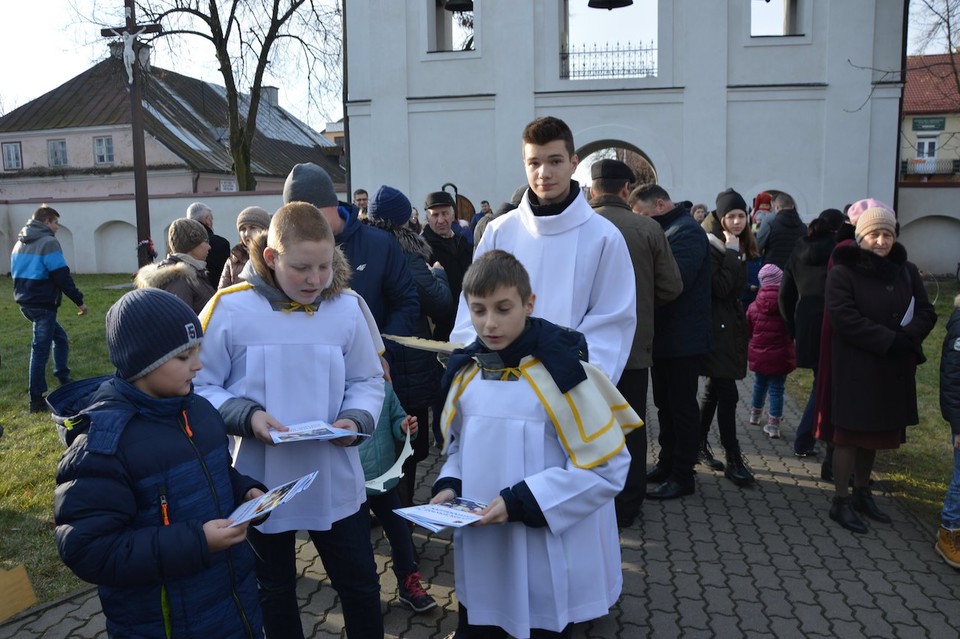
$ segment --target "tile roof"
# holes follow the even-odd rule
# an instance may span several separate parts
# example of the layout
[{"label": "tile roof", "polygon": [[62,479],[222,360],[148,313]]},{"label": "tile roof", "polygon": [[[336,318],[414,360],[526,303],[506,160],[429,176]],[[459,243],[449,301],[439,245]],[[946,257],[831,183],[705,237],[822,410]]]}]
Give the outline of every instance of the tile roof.
[{"label": "tile roof", "polygon": [[960,55],[939,54],[935,55],[908,56],[906,80],[904,91],[903,111],[905,115],[948,113],[960,111],[960,92],[955,71],[960,73]]},{"label": "tile roof", "polygon": [[[143,75],[144,128],[195,171],[231,174],[233,161],[228,149],[229,137],[225,91],[222,87],[157,67],[153,67]],[[109,57],[58,87],[0,118],[0,133],[131,124],[125,70],[120,60]],[[280,107],[272,105],[262,96],[253,148],[252,172],[260,176],[286,176],[295,163],[313,162],[325,167],[335,182],[344,182],[344,171],[337,163],[338,151],[334,144]],[[249,95],[241,94],[240,109],[245,114],[249,106]]]}]

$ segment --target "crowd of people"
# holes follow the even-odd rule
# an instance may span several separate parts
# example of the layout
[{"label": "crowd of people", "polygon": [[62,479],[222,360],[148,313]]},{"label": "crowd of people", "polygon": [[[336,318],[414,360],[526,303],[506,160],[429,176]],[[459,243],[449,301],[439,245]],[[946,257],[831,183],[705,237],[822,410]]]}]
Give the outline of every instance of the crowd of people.
[{"label": "crowd of people", "polygon": [[[107,313],[107,344],[116,375],[71,383],[66,335],[55,319],[62,293],[86,311],[55,237],[60,213],[42,206],[23,230],[12,256],[16,300],[34,329],[29,382],[30,410],[54,409],[69,447],[58,469],[55,508],[58,551],[79,577],[98,584],[110,634],[172,637],[185,628],[211,636],[303,637],[296,595],[296,531],[307,531],[339,597],[348,637],[383,636],[379,581],[368,530],[380,524],[390,543],[399,599],[419,614],[438,605],[422,582],[408,524],[394,510],[412,504],[418,466],[435,443],[445,460],[432,488],[432,505],[462,497],[483,502],[480,522],[453,531],[459,622],[455,637],[570,637],[574,624],[605,615],[622,592],[618,528],[634,525],[646,500],[682,499],[696,492],[696,466],[716,471],[744,490],[757,482],[738,441],[743,428],[760,428],[772,441],[785,438],[783,398],[786,377],[797,367],[813,370],[815,382],[791,447],[798,457],[824,455],[821,474],[835,489],[828,517],[855,534],[891,520],[870,494],[876,451],[897,448],[918,420],[915,373],[936,317],[916,266],[908,261],[891,207],[870,198],[824,212],[805,225],[789,193],[759,193],[751,205],[732,187],[719,192],[713,206],[673,200],[660,184],[638,184],[629,165],[613,158],[593,163],[588,192],[572,179],[579,162],[570,129],[561,119],[546,117],[532,121],[521,134],[526,184],[495,210],[486,199],[475,216],[460,220],[457,200],[444,190],[425,195],[423,225],[407,194],[388,184],[340,202],[329,174],[315,164],[297,164],[287,178],[278,212],[248,206],[236,217],[237,246],[214,233],[211,208],[198,202],[169,226],[166,257],[137,271],[135,285]],[[960,297],[942,355],[942,406],[960,452]],[[229,517],[235,506],[313,471],[319,474],[301,496],[260,519],[234,526]],[[960,568],[960,457],[959,451],[936,548],[949,564]],[[350,433],[329,441],[274,443],[273,434],[316,419]],[[660,428],[654,463],[649,469],[646,420],[649,382]],[[747,424],[738,423],[738,383],[750,372],[755,376]],[[58,390],[46,397],[45,370],[52,345]],[[725,459],[716,458],[709,439],[714,420]],[[389,473],[400,457],[403,477]]]}]

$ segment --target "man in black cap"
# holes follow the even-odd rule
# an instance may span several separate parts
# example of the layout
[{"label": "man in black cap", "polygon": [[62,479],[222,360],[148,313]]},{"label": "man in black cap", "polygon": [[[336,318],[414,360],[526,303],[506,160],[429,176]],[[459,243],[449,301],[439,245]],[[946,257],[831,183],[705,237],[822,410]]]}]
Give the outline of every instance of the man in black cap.
[{"label": "man in black cap", "polygon": [[448,314],[441,318],[435,318],[434,339],[447,341],[453,328],[458,303],[461,292],[463,277],[472,260],[472,247],[467,238],[454,230],[454,225],[458,224],[455,214],[455,203],[452,196],[444,190],[427,194],[424,205],[427,212],[427,226],[421,234],[431,248],[433,265],[442,267],[446,272],[451,294],[451,307]]},{"label": "man in black cap", "polygon": [[[594,163],[591,168],[590,206],[599,214],[614,224],[625,238],[634,270],[636,295],[637,327],[625,369],[616,387],[642,419],[646,420],[646,410],[649,369],[653,363],[652,348],[654,329],[653,309],[678,297],[682,291],[682,282],[679,270],[662,228],[653,219],[633,213],[626,200],[635,175],[628,165],[619,160],[605,159]],[[647,436],[645,430],[637,429],[626,435],[626,444],[631,456],[631,463],[625,486],[615,501],[618,524],[622,527],[631,525],[637,516],[646,493],[646,474]]]}]

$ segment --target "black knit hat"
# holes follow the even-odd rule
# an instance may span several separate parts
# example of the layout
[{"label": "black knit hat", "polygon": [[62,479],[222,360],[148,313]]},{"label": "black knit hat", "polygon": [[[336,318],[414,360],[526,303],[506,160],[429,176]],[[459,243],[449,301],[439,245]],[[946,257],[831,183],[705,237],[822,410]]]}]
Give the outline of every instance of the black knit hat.
[{"label": "black knit hat", "polygon": [[159,367],[179,353],[200,344],[202,337],[202,328],[198,317],[186,303],[176,296],[161,289],[143,288],[128,292],[110,307],[106,315],[106,336],[110,360],[116,367],[118,376],[128,381],[139,379]]},{"label": "black knit hat", "polygon": [[716,199],[716,214],[718,218],[722,218],[728,212],[739,209],[746,213],[747,205],[743,197],[731,187],[719,193]]},{"label": "black knit hat", "polygon": [[401,226],[410,220],[412,208],[410,201],[401,191],[383,184],[368,203],[368,216],[373,219],[381,220],[389,223],[394,226]]},{"label": "black knit hat", "polygon": [[295,165],[285,180],[283,191],[283,200],[284,204],[296,201],[308,202],[318,208],[336,207],[338,203],[338,197],[331,178],[323,168],[313,163],[304,163]]}]

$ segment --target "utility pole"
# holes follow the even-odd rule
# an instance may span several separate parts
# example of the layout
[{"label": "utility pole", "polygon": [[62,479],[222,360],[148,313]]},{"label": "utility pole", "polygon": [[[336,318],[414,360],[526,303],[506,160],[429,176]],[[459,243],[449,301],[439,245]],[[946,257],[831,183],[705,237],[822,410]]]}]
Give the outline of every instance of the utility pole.
[{"label": "utility pole", "polygon": [[137,25],[134,0],[124,0],[126,21],[123,27],[101,29],[101,35],[105,37],[121,37],[124,44],[122,60],[126,68],[130,100],[133,153],[137,236],[138,242],[137,247],[138,265],[142,266],[152,261],[150,242],[150,224],[142,109],[142,85],[141,70],[138,59],[140,44],[136,36],[145,33],[162,33],[162,27],[158,24]]}]

